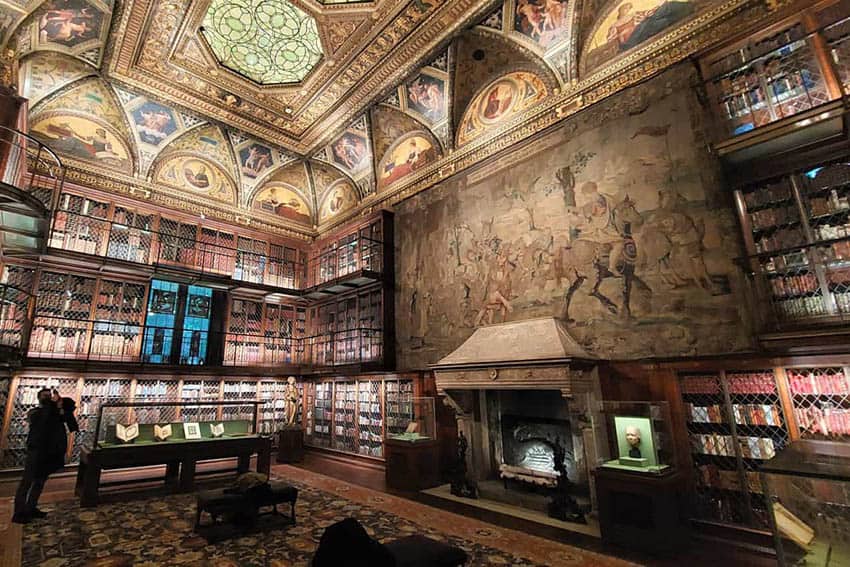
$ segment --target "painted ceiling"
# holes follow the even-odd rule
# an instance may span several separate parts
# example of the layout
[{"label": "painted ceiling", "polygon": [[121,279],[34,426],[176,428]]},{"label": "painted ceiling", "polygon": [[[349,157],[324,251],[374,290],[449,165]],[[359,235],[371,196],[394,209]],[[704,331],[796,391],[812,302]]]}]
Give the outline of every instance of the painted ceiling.
[{"label": "painted ceiling", "polygon": [[[232,219],[260,219],[263,223],[314,232],[338,223],[361,207],[439,170],[441,176],[454,170],[439,164],[472,148],[482,147],[528,119],[553,100],[644,56],[720,2],[709,0],[467,0],[127,0],[0,0],[0,43],[13,50],[19,65],[19,91],[30,100],[30,131],[59,152],[75,170],[110,178],[109,186],[134,185],[139,193],[168,206],[217,211]],[[725,5],[743,4],[751,0],[728,0]]]}]

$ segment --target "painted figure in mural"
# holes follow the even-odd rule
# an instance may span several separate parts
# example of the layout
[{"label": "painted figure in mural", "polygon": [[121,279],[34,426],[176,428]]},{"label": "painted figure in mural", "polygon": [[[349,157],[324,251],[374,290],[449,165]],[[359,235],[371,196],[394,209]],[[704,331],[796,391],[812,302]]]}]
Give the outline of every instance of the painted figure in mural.
[{"label": "painted figure in mural", "polygon": [[513,311],[513,307],[510,301],[512,293],[512,283],[511,278],[516,266],[509,258],[508,249],[499,249],[491,262],[486,281],[484,299],[473,326],[479,326],[486,320],[486,324],[494,324],[497,313],[502,322],[506,321],[507,315]]},{"label": "painted figure in mural", "polygon": [[96,127],[93,134],[77,133],[69,123],[63,123],[56,125],[50,123],[47,127],[47,132],[53,139],[53,149],[82,157],[101,159],[112,158],[120,158],[115,152],[104,128]]},{"label": "painted figure in mural", "polygon": [[188,182],[193,186],[199,189],[203,189],[208,188],[210,184],[210,180],[204,165],[198,165],[198,170],[193,172],[191,166],[187,165],[184,169],[184,174]]},{"label": "painted figure in mural", "polygon": [[619,275],[618,265],[623,245],[623,238],[618,228],[614,226],[612,217],[613,203],[613,198],[598,191],[597,184],[591,181],[582,185],[581,192],[588,201],[581,209],[585,222],[577,227],[580,231],[583,238],[587,238],[598,243],[611,245],[608,268],[615,276]]},{"label": "painted figure in mural", "polygon": [[496,120],[505,114],[510,107],[514,94],[514,88],[512,84],[504,81],[496,84],[489,92],[483,112],[483,116],[489,120]]},{"label": "painted figure in mural", "polygon": [[[638,249],[632,234],[633,228],[642,226],[644,219],[636,208],[633,200],[627,195],[621,203],[613,205],[611,198],[597,192],[595,185],[591,188],[583,189],[582,193],[591,197],[591,201],[583,206],[581,212],[587,219],[584,224],[573,229],[574,239],[556,254],[553,260],[553,266],[557,283],[566,278],[570,283],[565,296],[564,319],[571,322],[569,311],[574,294],[589,278],[595,278],[590,295],[594,297],[613,314],[621,314],[626,317],[631,317],[630,305],[632,286],[636,285],[644,291],[652,293],[651,289],[636,273]],[[599,290],[600,285],[607,278],[623,278],[622,305],[619,307]]]},{"label": "painted figure in mural", "polygon": [[691,13],[693,6],[688,2],[671,1],[663,3],[657,7],[647,10],[635,10],[632,2],[625,2],[617,8],[617,18],[609,28],[607,34],[608,41],[616,41],[620,53],[634,47],[656,35]]},{"label": "painted figure in mural", "polygon": [[300,397],[298,389],[296,385],[296,378],[293,376],[289,376],[283,393],[285,406],[285,421],[287,426],[292,427],[297,425],[296,421],[297,417],[298,404]]},{"label": "painted figure in mural", "polygon": [[443,82],[436,78],[421,74],[408,86],[408,101],[410,106],[428,118],[433,121],[440,120],[443,116],[445,107],[444,86]]},{"label": "painted figure in mural", "polygon": [[515,16],[515,29],[534,40],[545,48],[563,39],[568,28],[568,21],[567,0],[519,0],[516,7]]},{"label": "painted figure in mural", "polygon": [[647,218],[646,224],[640,235],[642,252],[639,264],[648,269],[656,269],[664,282],[673,287],[679,287],[695,284],[709,291],[714,291],[714,283],[705,263],[703,241],[705,234],[704,221],[700,218],[696,219],[687,213],[687,200],[676,191],[658,191],[659,208]]},{"label": "painted figure in mural", "polygon": [[79,40],[87,39],[94,36],[96,32],[94,28],[94,15],[88,7],[80,9],[50,9],[39,19],[40,41],[50,41],[71,44]]},{"label": "painted figure in mural", "polygon": [[361,137],[349,134],[345,134],[333,144],[332,149],[335,161],[349,169],[353,170],[360,166],[366,154],[366,146],[365,141]]},{"label": "painted figure in mural", "polygon": [[245,150],[239,153],[243,160],[243,172],[252,177],[257,177],[261,172],[272,164],[271,150],[255,144]]},{"label": "painted figure in mural", "polygon": [[151,143],[157,143],[166,137],[168,134],[166,130],[173,120],[172,116],[163,110],[147,110],[143,109],[140,113],[141,120],[137,124],[142,137],[143,141],[149,141],[145,138],[152,138]]},{"label": "painted figure in mural", "polygon": [[383,186],[387,186],[399,180],[434,160],[436,156],[431,143],[427,140],[419,136],[414,136],[392,151],[390,158],[383,166],[380,180]]}]

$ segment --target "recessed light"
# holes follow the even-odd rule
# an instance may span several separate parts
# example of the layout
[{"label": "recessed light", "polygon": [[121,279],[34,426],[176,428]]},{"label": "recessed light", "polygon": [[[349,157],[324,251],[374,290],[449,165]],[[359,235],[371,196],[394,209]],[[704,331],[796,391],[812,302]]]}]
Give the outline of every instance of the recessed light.
[{"label": "recessed light", "polygon": [[285,107],[284,111],[288,114],[292,114],[293,110],[291,107]]}]

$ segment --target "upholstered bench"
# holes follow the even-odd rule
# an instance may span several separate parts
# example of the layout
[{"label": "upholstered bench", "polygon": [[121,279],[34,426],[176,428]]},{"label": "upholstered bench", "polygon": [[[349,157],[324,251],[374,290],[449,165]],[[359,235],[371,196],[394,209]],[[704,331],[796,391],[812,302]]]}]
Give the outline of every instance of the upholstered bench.
[{"label": "upholstered bench", "polygon": [[294,524],[296,520],[295,509],[298,493],[298,489],[283,482],[277,481],[241,493],[226,489],[213,490],[199,492],[197,496],[197,504],[195,529],[202,527],[201,522],[202,513],[207,512],[212,517],[212,525],[218,524],[220,518],[245,518],[256,519],[260,514],[260,508],[272,506],[272,514],[279,514],[277,506],[281,504],[290,503],[290,509],[289,519]]}]

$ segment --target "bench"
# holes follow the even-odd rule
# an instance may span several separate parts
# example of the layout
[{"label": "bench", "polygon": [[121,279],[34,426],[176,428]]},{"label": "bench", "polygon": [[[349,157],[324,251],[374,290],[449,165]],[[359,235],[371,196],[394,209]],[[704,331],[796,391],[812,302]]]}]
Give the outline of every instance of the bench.
[{"label": "bench", "polygon": [[[292,524],[296,523],[295,508],[299,489],[285,483],[272,481],[266,485],[260,486],[243,493],[238,493],[228,489],[204,491],[198,493],[195,526],[195,531],[201,528],[219,525],[221,519],[230,522],[244,522],[249,525],[254,523],[259,515],[262,508],[272,507],[270,514],[279,514],[278,505],[288,503],[290,507],[289,519]],[[206,512],[212,517],[212,524],[205,526],[201,524],[202,512]]]}]

